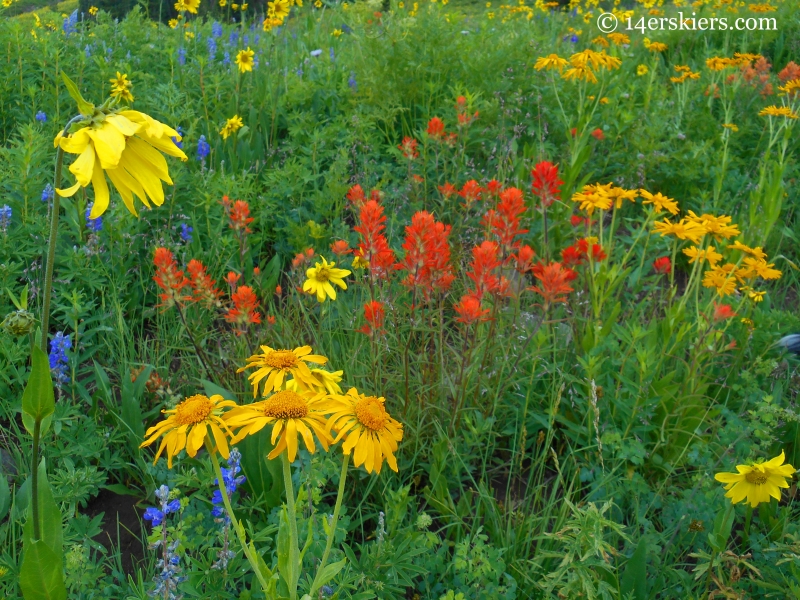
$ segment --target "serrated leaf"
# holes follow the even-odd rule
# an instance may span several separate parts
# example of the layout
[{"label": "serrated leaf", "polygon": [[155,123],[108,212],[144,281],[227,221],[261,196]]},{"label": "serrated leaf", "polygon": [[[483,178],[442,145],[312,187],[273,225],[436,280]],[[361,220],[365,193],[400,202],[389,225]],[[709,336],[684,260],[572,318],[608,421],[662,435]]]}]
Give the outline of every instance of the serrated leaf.
[{"label": "serrated leaf", "polygon": [[26,545],[19,577],[19,585],[25,600],[66,600],[67,594],[63,578],[63,563],[60,557],[42,540],[35,540]]},{"label": "serrated leaf", "polygon": [[61,75],[70,96],[75,100],[79,111],[83,115],[88,116],[92,116],[95,106],[83,98],[76,84],[68,77],[64,71],[62,71]]},{"label": "serrated leaf", "polygon": [[53,385],[50,370],[48,356],[37,346],[33,346],[32,351],[32,368],[23,394],[22,403],[23,422],[27,431],[32,434],[35,422],[39,421],[43,425],[41,433],[45,432],[47,423],[43,420],[53,414],[55,405]]}]

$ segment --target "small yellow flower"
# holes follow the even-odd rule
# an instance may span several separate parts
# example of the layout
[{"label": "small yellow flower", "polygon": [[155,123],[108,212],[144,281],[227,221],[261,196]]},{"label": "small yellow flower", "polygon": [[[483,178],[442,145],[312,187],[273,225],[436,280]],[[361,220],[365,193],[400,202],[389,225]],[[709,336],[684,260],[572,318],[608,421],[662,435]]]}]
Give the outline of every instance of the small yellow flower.
[{"label": "small yellow flower", "polygon": [[670,222],[668,218],[663,221],[654,223],[654,229],[653,233],[658,233],[663,237],[669,235],[673,235],[682,240],[688,240],[696,245],[705,234],[706,230],[702,225],[683,219],[676,223]]},{"label": "small yellow flower", "polygon": [[704,260],[708,262],[711,267],[715,267],[718,262],[722,260],[723,256],[717,252],[716,253],[715,247],[711,246],[704,250],[701,249],[696,246],[691,247],[682,250],[683,254],[690,258],[689,262],[690,264],[696,262],[702,263]]},{"label": "small yellow flower", "polygon": [[234,116],[227,120],[225,126],[220,130],[220,134],[225,140],[232,134],[239,130],[243,125],[243,121],[238,115],[234,115]]},{"label": "small yellow flower", "polygon": [[398,3],[398,7],[401,9],[404,9],[405,5],[402,1]]},{"label": "small yellow flower", "polygon": [[356,254],[352,263],[352,268],[358,270],[369,269],[369,262],[364,258]]},{"label": "small yellow flower", "polygon": [[661,53],[667,50],[669,48],[666,44],[659,42],[651,42],[648,48],[651,52]]},{"label": "small yellow flower", "polygon": [[730,123],[726,123],[722,124],[722,127],[728,129],[733,132],[738,132],[739,130],[738,126],[736,124]]},{"label": "small yellow flower", "polygon": [[235,11],[239,9],[239,7],[238,3],[232,3],[231,5],[231,9]]},{"label": "small yellow flower", "polygon": [[591,216],[595,209],[604,210],[609,210],[613,204],[614,200],[609,193],[610,189],[613,184],[608,184],[604,185],[600,184],[589,184],[584,186],[583,191],[574,193],[571,201],[580,203],[580,209],[585,211]]},{"label": "small yellow flower", "polygon": [[[724,297],[733,294],[736,290],[735,276],[730,275],[728,265],[720,267],[715,267],[705,272],[702,285],[707,288],[715,288],[720,297]],[[735,265],[729,265],[732,267]]]},{"label": "small yellow flower", "polygon": [[793,111],[791,107],[785,106],[777,107],[779,106],[772,105],[763,109],[759,112],[759,116],[780,117],[784,117],[790,119],[798,119],[798,114]]},{"label": "small yellow flower", "polygon": [[556,54],[551,54],[545,57],[539,57],[534,65],[534,69],[539,70],[550,70],[557,69],[560,73],[563,69],[563,68],[569,65],[569,61],[566,59],[561,57]]},{"label": "small yellow flower", "polygon": [[341,29],[334,29],[331,35],[335,37],[338,37],[342,35],[343,33]]},{"label": "small yellow flower", "polygon": [[725,484],[726,496],[734,505],[745,500],[754,508],[764,502],[770,502],[771,497],[780,500],[781,496],[781,488],[790,488],[787,479],[791,479],[796,470],[791,464],[784,464],[786,455],[782,451],[779,456],[764,463],[756,463],[748,465],[737,465],[737,473],[717,473],[714,479]]},{"label": "small yellow flower", "polygon": [[657,212],[666,211],[673,215],[677,215],[679,211],[678,205],[676,201],[667,197],[660,193],[653,194],[646,190],[640,188],[639,192],[644,199],[642,203],[645,204],[652,204]]},{"label": "small yellow flower", "polygon": [[227,0],[219,0],[219,6],[223,8],[227,6]]},{"label": "small yellow flower", "polygon": [[266,378],[263,385],[263,394],[265,398],[268,393],[282,389],[289,380],[287,376],[291,375],[294,381],[298,382],[301,388],[324,389],[328,387],[323,378],[318,378],[306,363],[324,365],[328,360],[325,356],[311,354],[313,349],[309,346],[296,347],[294,350],[282,349],[277,350],[265,345],[261,345],[261,354],[254,354],[248,358],[245,366],[237,370],[237,374],[254,367],[257,369],[247,377],[253,387],[253,397],[256,397],[262,381]]},{"label": "small yellow flower", "polygon": [[637,66],[637,75],[640,76],[646,75],[649,71],[649,70],[648,66],[644,64],[641,64]]},{"label": "small yellow flower", "polygon": [[618,33],[614,32],[607,35],[607,36],[614,44],[619,46],[623,45],[630,44],[630,38],[626,34]]},{"label": "small yellow flower", "polygon": [[179,22],[175,19],[170,19],[168,22],[168,26],[173,29],[174,29],[177,27],[178,23]]},{"label": "small yellow flower", "polygon": [[253,70],[254,60],[253,60],[255,53],[249,47],[245,50],[240,50],[237,55],[235,61],[241,73],[247,72]]},{"label": "small yellow flower", "polygon": [[249,6],[248,3],[243,3],[241,6],[241,11],[243,11],[247,10],[248,6]]},{"label": "small yellow flower", "polygon": [[307,279],[303,285],[303,291],[312,294],[316,295],[318,302],[323,303],[328,297],[332,300],[336,300],[336,291],[332,284],[337,286],[344,290],[348,287],[343,279],[352,273],[348,270],[335,268],[335,262],[328,263],[324,257],[320,257],[321,262],[317,262],[313,268],[309,268],[306,273]]},{"label": "small yellow flower", "polygon": [[185,31],[184,34],[186,40],[190,40],[194,38],[194,33],[190,31]]},{"label": "small yellow flower", "polygon": [[90,8],[88,10],[89,14],[93,16],[94,16],[98,13],[99,9],[95,6],[90,6]]}]

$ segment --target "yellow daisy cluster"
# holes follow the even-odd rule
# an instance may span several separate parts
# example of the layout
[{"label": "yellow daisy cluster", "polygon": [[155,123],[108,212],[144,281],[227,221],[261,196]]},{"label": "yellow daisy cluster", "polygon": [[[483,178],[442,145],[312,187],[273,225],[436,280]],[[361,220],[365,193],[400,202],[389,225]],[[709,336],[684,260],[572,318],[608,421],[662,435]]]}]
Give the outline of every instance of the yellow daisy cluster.
[{"label": "yellow daisy cluster", "polygon": [[674,70],[680,75],[670,78],[670,81],[674,83],[682,83],[689,79],[696,80],[700,78],[700,72],[692,72],[690,67],[683,65],[674,65]]},{"label": "yellow daisy cluster", "polygon": [[264,31],[269,31],[283,24],[285,20],[289,15],[292,6],[302,7],[302,0],[274,0],[267,3],[268,8],[266,17],[263,22],[263,27]]},{"label": "yellow daisy cluster", "polygon": [[132,82],[128,80],[127,75],[117,71],[116,78],[109,79],[112,85],[111,96],[127,102],[133,102],[134,98],[131,92]]},{"label": "yellow daisy cluster", "polygon": [[614,187],[613,182],[606,184],[588,184],[584,186],[581,192],[574,193],[571,201],[580,203],[580,209],[586,211],[589,215],[593,214],[595,209],[604,210],[609,210],[613,204],[617,209],[621,208],[624,200],[628,200],[635,203],[636,199],[639,195],[639,190],[629,190],[619,187]]},{"label": "yellow daisy cluster", "polygon": [[753,62],[763,57],[761,55],[744,53],[735,53],[733,58],[721,57],[712,57],[706,60],[706,67],[713,71],[721,71],[728,68],[736,68],[744,66],[749,66]]},{"label": "yellow daisy cluster", "polygon": [[351,274],[351,271],[339,268],[335,268],[335,263],[327,261],[324,257],[320,257],[322,262],[317,262],[313,268],[308,269],[306,273],[307,279],[303,285],[303,291],[309,294],[316,296],[318,302],[323,303],[328,297],[332,300],[336,300],[337,294],[334,285],[342,289],[348,289],[344,278]]},{"label": "yellow daisy cluster", "polygon": [[556,54],[552,54],[538,58],[533,67],[537,70],[558,70],[566,80],[582,80],[594,83],[598,81],[593,69],[597,70],[602,68],[608,70],[619,69],[622,60],[614,56],[608,55],[604,49],[599,52],[590,49],[586,49],[572,55],[568,60]]},{"label": "yellow daisy cluster", "polygon": [[147,430],[142,447],[147,447],[162,437],[155,461],[165,452],[170,469],[174,457],[185,449],[188,455],[194,457],[203,445],[207,444],[226,458],[230,455],[229,447],[270,425],[273,449],[267,457],[270,461],[285,453],[289,463],[296,459],[301,440],[307,451],[312,454],[317,451],[317,442],[325,451],[343,439],[342,450],[345,455],[353,455],[355,467],[364,466],[366,472],[380,474],[384,460],[395,473],[398,469],[395,453],[403,436],[403,426],[386,411],[384,398],[361,393],[353,387],[343,394],[339,385],[330,383],[341,379],[341,371],[333,373],[319,369],[310,370],[307,363],[325,364],[328,358],[313,354],[310,346],[299,347],[292,350],[261,346],[261,353],[250,357],[240,372],[251,368],[256,369],[249,377],[256,396],[263,383],[263,399],[243,406],[220,395],[194,395],[179,403],[174,409],[163,411],[169,417]]},{"label": "yellow daisy cluster", "polygon": [[661,53],[665,52],[668,48],[666,44],[659,42],[654,42],[644,37],[643,42],[645,48],[652,52],[657,53]]},{"label": "yellow daisy cluster", "polygon": [[796,96],[800,95],[800,79],[792,79],[794,80],[787,81],[784,86],[779,87],[780,91],[789,96]]},{"label": "yellow daisy cluster", "polygon": [[789,119],[798,119],[798,115],[790,106],[780,106],[772,105],[767,107],[766,107],[759,112],[759,116],[778,117],[783,117]]}]

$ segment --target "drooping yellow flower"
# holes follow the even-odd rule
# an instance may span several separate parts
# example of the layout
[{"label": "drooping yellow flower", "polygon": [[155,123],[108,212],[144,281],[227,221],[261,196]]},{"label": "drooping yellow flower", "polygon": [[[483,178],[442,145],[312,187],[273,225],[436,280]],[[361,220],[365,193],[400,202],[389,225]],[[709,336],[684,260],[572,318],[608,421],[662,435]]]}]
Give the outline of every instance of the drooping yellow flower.
[{"label": "drooping yellow flower", "polygon": [[243,120],[237,115],[235,115],[227,120],[226,123],[220,131],[220,135],[225,139],[243,127]]},{"label": "drooping yellow flower", "polygon": [[781,271],[773,268],[775,264],[771,263],[768,264],[765,259],[758,259],[754,257],[746,257],[744,260],[745,265],[748,267],[760,277],[765,280],[780,279],[782,275]]},{"label": "drooping yellow flower", "polygon": [[307,450],[312,454],[316,452],[315,437],[326,451],[333,440],[327,422],[327,417],[333,410],[333,401],[327,393],[309,390],[282,390],[276,392],[264,400],[230,410],[226,420],[230,427],[239,429],[231,443],[237,443],[245,437],[258,432],[268,424],[272,424],[271,440],[275,447],[267,457],[270,461],[286,451],[289,462],[294,462],[298,448],[298,436],[302,437]]},{"label": "drooping yellow flower", "polygon": [[331,394],[338,394],[343,393],[339,384],[343,378],[343,371],[341,370],[332,372],[321,369],[310,369],[311,373],[316,383],[313,387],[304,384],[303,380],[297,379],[292,379],[284,384],[287,389],[293,390],[311,388],[319,391],[324,390]]},{"label": "drooping yellow flower", "polygon": [[235,62],[238,66],[240,72],[242,73],[253,70],[254,58],[255,52],[248,47],[246,50],[240,50],[236,57]]},{"label": "drooping yellow flower", "polygon": [[588,66],[581,66],[579,67],[573,67],[568,69],[563,73],[562,78],[569,81],[572,80],[579,81],[583,80],[592,83],[597,83],[597,78]]},{"label": "drooping yellow flower", "polygon": [[653,52],[661,53],[667,50],[668,46],[666,44],[659,42],[651,42],[647,49]]},{"label": "drooping yellow flower", "polygon": [[720,297],[724,297],[733,294],[736,290],[735,279],[725,267],[715,267],[704,273],[703,286],[707,288],[714,288]]},{"label": "drooping yellow flower", "polygon": [[728,245],[728,249],[737,250],[741,251],[754,257],[761,260],[765,260],[767,258],[767,254],[763,251],[762,247],[758,247],[752,248],[736,240],[732,245]]},{"label": "drooping yellow flower", "polygon": [[560,72],[570,63],[566,59],[561,57],[556,54],[551,54],[545,57],[539,57],[533,67],[537,70],[557,70]]},{"label": "drooping yellow flower", "polygon": [[316,295],[318,302],[323,303],[328,297],[332,300],[336,300],[336,291],[332,284],[336,285],[342,289],[348,289],[344,278],[351,274],[350,270],[335,268],[335,262],[328,263],[324,257],[320,257],[321,262],[317,262],[313,268],[309,268],[306,273],[307,279],[303,285],[303,291],[312,294]]},{"label": "drooping yellow flower", "polygon": [[678,204],[675,200],[667,197],[660,193],[653,194],[644,189],[640,189],[639,192],[644,199],[642,203],[645,204],[652,204],[657,212],[666,211],[673,215],[677,215],[679,212]]},{"label": "drooping yellow flower", "polygon": [[762,302],[766,293],[765,291],[759,291],[755,290],[749,286],[741,286],[740,289],[741,292],[746,294],[754,303],[758,303]]},{"label": "drooping yellow flower", "polygon": [[324,387],[311,371],[306,363],[322,365],[326,363],[328,359],[324,356],[311,354],[312,350],[310,346],[297,347],[293,350],[283,349],[277,350],[262,344],[261,349],[262,353],[253,355],[248,358],[245,366],[236,371],[240,373],[251,368],[257,368],[248,378],[253,388],[253,397],[257,396],[262,380],[265,380],[263,386],[263,395],[266,396],[270,392],[280,390],[290,375],[301,383],[306,388],[319,389]]},{"label": "drooping yellow flower", "polygon": [[609,189],[608,195],[615,204],[615,209],[620,209],[624,200],[628,200],[631,202],[635,203],[639,194],[638,190],[629,190],[619,187],[613,187]]},{"label": "drooping yellow flower", "polygon": [[367,396],[358,392],[357,388],[351,388],[345,395],[333,396],[331,405],[333,413],[328,422],[329,428],[338,433],[333,443],[345,438],[342,449],[345,454],[353,454],[355,467],[363,465],[367,472],[379,474],[385,459],[392,470],[398,471],[395,453],[403,436],[403,426],[389,415],[385,408],[385,401],[384,397]]},{"label": "drooping yellow flower", "polygon": [[736,62],[729,58],[721,57],[713,57],[706,60],[706,64],[709,69],[713,71],[720,71],[726,68],[736,67]]},{"label": "drooping yellow flower", "polygon": [[214,441],[219,452],[226,460],[229,456],[228,438],[234,436],[226,421],[225,409],[237,406],[233,400],[226,400],[220,395],[206,396],[198,394],[190,397],[178,404],[175,409],[161,411],[170,416],[147,430],[144,442],[139,446],[142,448],[150,445],[163,435],[163,439],[155,456],[154,465],[165,450],[167,454],[168,468],[172,468],[172,459],[185,448],[189,457],[194,457],[207,438]]},{"label": "drooping yellow flower", "polygon": [[696,246],[691,247],[682,250],[683,254],[690,258],[689,263],[698,262],[702,264],[703,261],[707,261],[711,267],[715,267],[720,260],[724,257],[719,253],[715,251],[715,247],[710,246],[704,250],[701,249]]},{"label": "drooping yellow flower", "polygon": [[783,106],[779,107],[774,104],[763,109],[759,112],[759,116],[778,117],[784,117],[790,119],[797,119],[799,118],[798,114],[793,111],[791,107],[787,106]]},{"label": "drooping yellow flower", "polygon": [[781,494],[780,488],[789,488],[788,480],[795,472],[795,468],[789,464],[785,464],[785,455],[783,450],[780,455],[764,463],[756,463],[749,465],[737,465],[737,473],[717,473],[714,479],[725,484],[726,493],[725,497],[730,498],[732,503],[736,504],[745,500],[754,508],[763,502],[769,502],[772,497],[780,501]]},{"label": "drooping yellow flower", "polygon": [[737,225],[731,224],[732,218],[724,215],[717,217],[710,214],[696,215],[693,211],[689,210],[686,220],[705,226],[706,232],[714,236],[716,240],[727,239],[741,234]]},{"label": "drooping yellow flower", "polygon": [[673,235],[682,240],[688,240],[696,245],[705,234],[706,230],[703,226],[685,219],[675,223],[670,222],[668,218],[663,221],[654,223],[654,233],[658,233],[663,237],[669,235]]},{"label": "drooping yellow flower", "polygon": [[275,0],[268,3],[268,16],[277,19],[283,20],[289,15],[290,7],[288,0]]},{"label": "drooping yellow flower", "polygon": [[63,197],[71,197],[81,187],[93,185],[95,196],[90,218],[95,219],[105,212],[109,204],[109,191],[105,176],[107,175],[120,194],[128,210],[137,215],[132,197],[137,196],[146,206],[150,207],[149,199],[159,207],[165,199],[161,181],[172,184],[165,159],[160,152],[187,160],[186,156],[173,140],[181,140],[178,132],[143,113],[131,110],[122,110],[108,114],[96,114],[87,118],[85,126],[63,138],[60,132],[54,141],[54,146],[60,146],[65,152],[79,155],[69,168],[77,180],[71,188],[55,190]]},{"label": "drooping yellow flower", "polygon": [[733,132],[738,132],[739,130],[738,126],[736,124],[730,123],[726,123],[722,124],[722,127],[730,130]]}]

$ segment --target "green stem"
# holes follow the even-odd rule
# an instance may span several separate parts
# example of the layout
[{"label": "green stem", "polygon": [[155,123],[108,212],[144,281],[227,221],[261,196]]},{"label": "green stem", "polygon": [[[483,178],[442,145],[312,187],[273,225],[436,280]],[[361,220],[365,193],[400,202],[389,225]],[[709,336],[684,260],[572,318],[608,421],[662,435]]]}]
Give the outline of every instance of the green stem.
[{"label": "green stem", "polygon": [[224,484],[224,480],[216,453],[214,452],[208,439],[205,442],[206,449],[210,456],[218,482],[225,509],[242,547],[243,551],[255,574],[265,594],[267,595],[268,585],[261,571],[258,560],[253,554],[254,548],[248,546],[244,530],[240,522],[236,520],[230,502],[227,491]]},{"label": "green stem", "polygon": [[300,574],[298,538],[296,515],[295,498],[292,481],[290,464],[288,458],[287,452],[282,452],[281,457],[287,503],[288,518],[290,530],[290,543],[289,588],[290,600],[297,600],[297,584]]},{"label": "green stem", "polygon": [[329,555],[335,534],[343,497],[347,471],[350,455],[345,453],[343,460],[336,502],[332,519],[330,526],[330,531],[327,537],[326,546],[319,566],[311,587],[310,594],[312,597],[320,585],[318,581],[326,565]]},{"label": "green stem", "polygon": [[33,438],[32,461],[31,483],[32,487],[31,493],[32,501],[33,537],[36,541],[41,539],[39,511],[38,490],[38,473],[39,449],[41,422],[38,418],[34,425]]},{"label": "green stem", "polygon": [[[40,343],[43,352],[47,355],[47,351],[49,319],[55,254],[60,207],[60,195],[54,190],[51,220],[45,276],[43,306],[41,321],[42,330]],[[59,189],[61,185],[61,181],[64,152],[60,145],[57,152],[54,183],[54,189]]]},{"label": "green stem", "polygon": [[744,554],[746,550],[749,546],[749,537],[750,533],[751,521],[753,513],[753,507],[748,504],[746,512],[746,518],[742,537],[742,541],[741,552]]}]

